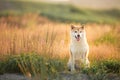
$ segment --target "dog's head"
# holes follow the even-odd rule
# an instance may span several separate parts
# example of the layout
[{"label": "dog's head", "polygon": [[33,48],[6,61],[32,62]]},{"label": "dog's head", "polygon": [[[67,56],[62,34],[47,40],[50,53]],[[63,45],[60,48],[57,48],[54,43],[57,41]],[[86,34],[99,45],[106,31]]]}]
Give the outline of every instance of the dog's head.
[{"label": "dog's head", "polygon": [[72,39],[79,41],[82,39],[84,39],[86,37],[86,33],[84,27],[84,25],[78,27],[78,26],[71,25],[71,35]]}]

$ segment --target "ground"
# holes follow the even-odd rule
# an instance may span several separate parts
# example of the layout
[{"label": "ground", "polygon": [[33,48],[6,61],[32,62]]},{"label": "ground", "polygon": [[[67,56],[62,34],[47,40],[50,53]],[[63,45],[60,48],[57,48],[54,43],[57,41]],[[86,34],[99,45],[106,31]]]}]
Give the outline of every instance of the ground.
[{"label": "ground", "polygon": [[28,78],[22,75],[18,74],[14,74],[6,73],[7,74],[0,75],[0,80],[30,80]]},{"label": "ground", "polygon": [[[89,80],[87,75],[83,74],[79,74],[75,73],[77,74],[64,73],[60,73],[60,79],[63,80]],[[28,78],[22,75],[18,74],[7,74],[9,73],[1,75],[0,76],[0,80],[30,80]]]},{"label": "ground", "polygon": [[[56,80],[91,80],[89,76],[87,74],[77,73],[71,74],[73,73],[60,73],[59,77],[61,78],[55,79]],[[8,73],[1,75],[0,76],[0,80],[32,80],[20,74],[17,74],[13,73],[15,74],[11,73],[13,74]],[[107,80],[120,80],[120,76],[119,76],[115,74],[108,74],[102,79]],[[96,80],[95,78],[94,80]],[[93,80],[93,79],[92,78],[92,80]]]}]

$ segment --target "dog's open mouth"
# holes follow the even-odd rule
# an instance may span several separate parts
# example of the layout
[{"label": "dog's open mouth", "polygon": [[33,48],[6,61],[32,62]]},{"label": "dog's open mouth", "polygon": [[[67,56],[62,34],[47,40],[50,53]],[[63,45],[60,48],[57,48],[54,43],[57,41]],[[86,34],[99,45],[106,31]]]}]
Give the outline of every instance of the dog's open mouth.
[{"label": "dog's open mouth", "polygon": [[80,37],[76,37],[75,35],[76,40],[79,41],[80,39]]}]

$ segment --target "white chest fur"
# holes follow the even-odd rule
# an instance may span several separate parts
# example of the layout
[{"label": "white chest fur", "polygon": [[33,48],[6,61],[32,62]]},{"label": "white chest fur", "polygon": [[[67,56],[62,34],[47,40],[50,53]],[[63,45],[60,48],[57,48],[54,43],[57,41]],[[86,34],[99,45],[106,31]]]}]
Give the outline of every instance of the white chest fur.
[{"label": "white chest fur", "polygon": [[89,52],[89,47],[87,41],[83,40],[85,41],[77,42],[78,41],[71,42],[70,48],[72,56],[77,60],[80,59],[84,59],[86,57],[88,50]]}]

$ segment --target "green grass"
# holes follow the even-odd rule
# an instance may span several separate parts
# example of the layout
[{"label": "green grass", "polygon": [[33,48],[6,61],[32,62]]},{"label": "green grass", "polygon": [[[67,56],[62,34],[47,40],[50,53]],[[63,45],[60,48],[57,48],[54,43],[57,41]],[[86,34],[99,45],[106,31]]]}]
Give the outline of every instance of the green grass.
[{"label": "green grass", "polygon": [[58,73],[65,70],[66,66],[65,67],[66,60],[54,58],[47,57],[39,55],[35,53],[28,53],[30,54],[26,53],[28,54],[15,55],[11,56],[13,55],[9,56],[5,56],[6,58],[6,59],[2,61],[1,59],[0,64],[0,74],[9,73],[22,73],[27,76],[28,76],[28,72],[29,73],[33,76],[31,77],[35,77],[39,75],[39,76],[42,80],[55,77],[59,74]]},{"label": "green grass", "polygon": [[28,13],[36,13],[42,16],[46,17],[51,20],[61,22],[69,22],[86,23],[101,23],[114,24],[119,23],[120,19],[120,10],[115,9],[111,10],[98,10],[82,9],[78,8],[68,4],[67,5],[61,4],[52,4],[37,2],[30,2],[26,1],[28,2],[22,1],[10,1],[4,0],[6,1],[1,0],[3,1],[0,1],[0,9],[1,13],[0,11],[0,16],[17,15],[22,15]]},{"label": "green grass", "polygon": [[[0,61],[0,72],[1,74],[6,73],[22,73],[27,76],[27,73],[30,73],[33,78],[37,77],[38,78],[43,80],[47,79],[51,80],[49,79],[55,79],[60,80],[57,78],[61,75],[59,75],[60,72],[64,72],[67,71],[67,60],[63,59],[51,58],[49,56],[49,58],[42,55],[39,55],[35,53],[30,53],[28,54],[23,54],[15,56],[16,55],[12,56],[7,56],[5,60],[4,61]],[[89,76],[90,80],[103,80],[106,76],[106,75],[110,73],[120,75],[120,62],[117,60],[104,60],[102,61],[101,61],[97,62],[99,61],[92,63],[91,61],[91,66],[90,68],[86,68],[82,67],[80,71],[80,73],[87,74]]]},{"label": "green grass", "polygon": [[116,77],[120,76],[120,62],[117,60],[103,60],[101,61],[92,63],[91,67],[86,69],[87,68],[83,68],[82,73],[87,74],[88,74],[90,80],[112,80],[110,79],[106,79],[114,75],[118,76]]},{"label": "green grass", "polygon": [[7,73],[17,73],[15,72],[20,73],[21,72],[18,66],[16,61],[17,57],[13,56],[1,56],[6,58],[4,59],[6,60],[1,60],[0,63],[0,74]]}]

